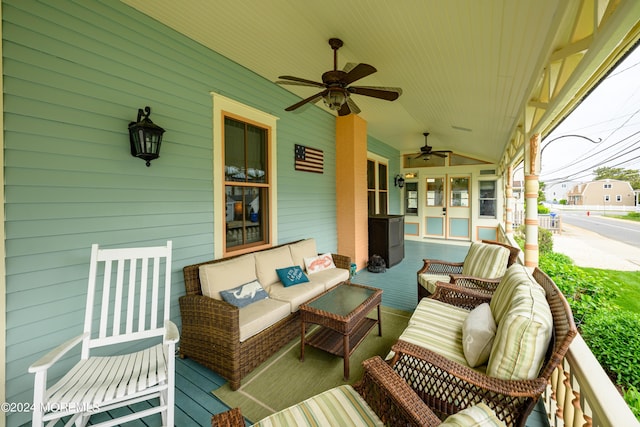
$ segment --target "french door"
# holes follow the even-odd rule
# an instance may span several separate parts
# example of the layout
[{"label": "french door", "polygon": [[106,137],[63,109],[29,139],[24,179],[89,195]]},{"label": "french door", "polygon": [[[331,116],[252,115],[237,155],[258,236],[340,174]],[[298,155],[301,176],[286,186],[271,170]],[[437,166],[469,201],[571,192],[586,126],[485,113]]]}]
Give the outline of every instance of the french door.
[{"label": "french door", "polygon": [[434,175],[426,177],[425,188],[426,194],[423,214],[424,220],[424,237],[466,240],[470,240],[470,221],[471,215],[470,176]]}]

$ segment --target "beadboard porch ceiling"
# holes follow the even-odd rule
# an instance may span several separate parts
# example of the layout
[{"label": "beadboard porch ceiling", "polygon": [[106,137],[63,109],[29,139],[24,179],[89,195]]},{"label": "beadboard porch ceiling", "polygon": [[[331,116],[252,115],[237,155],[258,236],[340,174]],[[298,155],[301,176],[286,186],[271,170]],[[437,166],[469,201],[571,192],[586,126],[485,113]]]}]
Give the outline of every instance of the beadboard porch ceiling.
[{"label": "beadboard porch ceiling", "polygon": [[[390,102],[354,95],[354,99],[363,112],[359,115],[367,121],[368,133],[405,153],[417,152],[424,143],[423,132],[430,131],[429,144],[436,149],[446,149],[498,163],[508,151],[518,147],[514,142],[523,129],[547,132],[594,83],[593,76],[612,66],[610,54],[638,20],[640,1],[565,0],[404,0],[400,1],[364,0],[190,0],[185,2],[172,0],[122,0],[133,7],[273,82],[282,74],[319,81],[322,73],[332,68],[333,58],[328,38],[340,37],[345,44],[338,52],[338,69],[348,62],[372,64],[379,72],[358,81],[357,85],[402,87],[404,93],[396,102]],[[304,99],[317,92],[314,87],[283,86]],[[288,113],[284,104],[277,115],[304,114],[304,110]],[[597,43],[599,53],[589,49]]]}]

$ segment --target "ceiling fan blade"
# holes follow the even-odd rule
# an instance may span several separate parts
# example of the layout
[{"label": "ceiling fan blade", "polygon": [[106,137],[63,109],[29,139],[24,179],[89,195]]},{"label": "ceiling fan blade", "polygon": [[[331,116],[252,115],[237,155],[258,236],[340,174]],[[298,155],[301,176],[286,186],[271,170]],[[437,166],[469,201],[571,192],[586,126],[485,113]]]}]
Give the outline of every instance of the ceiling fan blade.
[{"label": "ceiling fan blade", "polygon": [[[291,76],[280,76],[277,78],[287,80],[294,82],[300,83],[304,83],[310,86],[319,87],[324,87],[326,86],[322,83],[309,80]],[[284,84],[297,84],[295,83],[291,83],[279,81],[275,83]]]},{"label": "ceiling fan blade", "polygon": [[396,100],[402,93],[402,89],[398,88],[367,87],[359,86],[352,86],[348,88],[348,91],[355,94],[367,96],[381,99],[385,100],[392,101]]},{"label": "ceiling fan blade", "polygon": [[347,103],[349,107],[351,113],[355,114],[359,114],[361,111],[360,109],[353,100],[349,97],[347,97],[346,105]]},{"label": "ceiling fan blade", "polygon": [[345,73],[349,73],[352,70],[358,65],[357,63],[353,63],[349,62],[348,64],[347,62],[343,68],[343,70]]},{"label": "ceiling fan blade", "polygon": [[359,63],[352,69],[348,72],[342,81],[342,83],[346,86],[353,82],[363,78],[376,72],[377,70],[376,68],[370,65],[362,63]]},{"label": "ceiling fan blade", "polygon": [[328,90],[321,91],[323,92],[318,93],[286,108],[285,107],[285,111],[292,111],[296,109],[309,102],[315,103],[328,93]]},{"label": "ceiling fan blade", "polygon": [[281,85],[294,85],[308,87],[319,87],[316,83],[312,84],[303,82],[291,81],[281,80],[279,80],[274,83]]},{"label": "ceiling fan blade", "polygon": [[412,158],[412,160],[416,160],[422,158],[426,156],[428,159],[429,154],[425,153],[422,153],[418,155],[417,156]]},{"label": "ceiling fan blade", "polygon": [[[338,111],[338,115],[340,116],[344,116],[348,115],[352,113],[351,106],[349,102],[345,102]],[[351,104],[354,105],[356,104]]]},{"label": "ceiling fan blade", "polygon": [[447,156],[441,152],[437,151],[432,151],[431,154],[442,158],[446,158]]}]

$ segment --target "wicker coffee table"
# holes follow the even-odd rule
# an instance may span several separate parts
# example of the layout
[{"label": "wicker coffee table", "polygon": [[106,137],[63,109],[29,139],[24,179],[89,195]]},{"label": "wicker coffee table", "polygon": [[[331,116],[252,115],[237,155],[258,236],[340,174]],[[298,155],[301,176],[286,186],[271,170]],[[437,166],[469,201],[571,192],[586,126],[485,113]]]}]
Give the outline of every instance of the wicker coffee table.
[{"label": "wicker coffee table", "polygon": [[[375,325],[378,324],[378,335],[382,336],[380,307],[382,294],[382,290],[366,286],[344,282],[299,306],[301,317],[301,347],[300,360],[304,361],[305,345],[309,345],[340,357],[344,358],[344,379],[349,380],[349,357]],[[306,326],[310,323],[320,325],[319,330],[306,337]],[[377,320],[367,317],[368,313],[377,307]]]}]

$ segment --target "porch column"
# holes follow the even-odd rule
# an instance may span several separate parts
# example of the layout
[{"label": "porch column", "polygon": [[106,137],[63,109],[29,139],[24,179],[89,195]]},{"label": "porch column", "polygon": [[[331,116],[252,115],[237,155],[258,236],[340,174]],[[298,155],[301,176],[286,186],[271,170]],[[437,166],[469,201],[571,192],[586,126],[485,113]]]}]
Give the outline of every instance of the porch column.
[{"label": "porch column", "polygon": [[346,116],[340,116],[336,118],[336,204],[338,247],[338,253],[350,256],[359,270],[365,267],[368,259],[368,220],[367,187],[367,137],[366,122],[354,113]]},{"label": "porch column", "polygon": [[505,233],[509,236],[513,236],[513,230],[514,208],[515,203],[513,195],[513,166],[510,165],[506,171],[506,176],[505,195],[506,199],[505,220]]},{"label": "porch column", "polygon": [[538,175],[539,165],[540,134],[535,134],[530,138],[528,146],[525,147],[525,201],[526,205],[525,214],[525,266],[533,268],[538,266],[538,221],[537,202],[539,186]]}]

